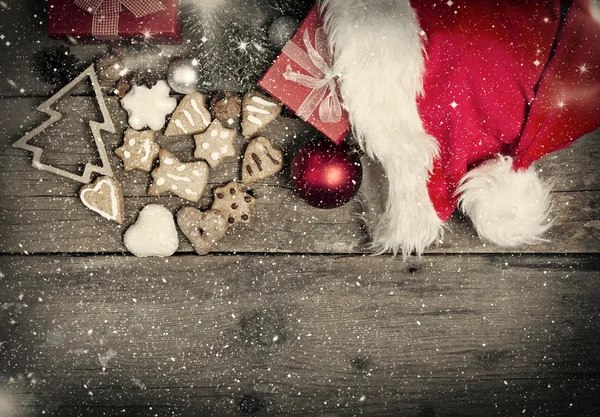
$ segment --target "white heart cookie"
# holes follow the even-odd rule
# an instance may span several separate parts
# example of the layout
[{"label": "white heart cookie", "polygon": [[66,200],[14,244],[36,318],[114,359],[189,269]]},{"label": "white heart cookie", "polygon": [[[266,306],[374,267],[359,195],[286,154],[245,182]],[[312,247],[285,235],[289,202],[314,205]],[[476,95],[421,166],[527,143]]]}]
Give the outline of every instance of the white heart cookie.
[{"label": "white heart cookie", "polygon": [[162,206],[157,204],[149,204],[142,209],[135,224],[134,224],[125,232],[123,240],[126,247],[133,255],[140,257],[167,257],[172,255],[177,250],[179,243],[178,236],[173,215],[169,210]]}]

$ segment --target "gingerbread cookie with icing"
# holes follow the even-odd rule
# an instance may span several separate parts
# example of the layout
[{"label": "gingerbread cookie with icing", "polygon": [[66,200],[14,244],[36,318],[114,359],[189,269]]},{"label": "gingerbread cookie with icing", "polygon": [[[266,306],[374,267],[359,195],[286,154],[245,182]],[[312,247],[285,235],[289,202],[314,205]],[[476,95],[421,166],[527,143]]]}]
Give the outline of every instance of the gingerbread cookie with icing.
[{"label": "gingerbread cookie with icing", "polygon": [[194,154],[195,158],[206,160],[211,167],[216,168],[221,162],[223,158],[235,156],[235,150],[233,144],[233,140],[236,134],[236,130],[226,128],[221,125],[220,121],[215,119],[205,132],[194,136],[196,147]]},{"label": "gingerbread cookie with icing", "polygon": [[175,110],[164,133],[165,136],[190,135],[202,132],[209,126],[211,119],[210,113],[205,106],[205,99],[202,93],[196,92],[187,95],[183,98]]},{"label": "gingerbread cookie with icing", "polygon": [[119,224],[123,224],[124,218],[124,202],[120,183],[112,177],[103,176],[98,178],[93,182],[84,186],[80,189],[79,196],[84,205],[93,211],[99,214],[106,219],[114,221]]},{"label": "gingerbread cookie with icing", "polygon": [[248,185],[260,181],[277,173],[283,168],[283,156],[281,152],[273,147],[269,141],[263,137],[257,137],[250,142],[245,152],[242,167],[242,183]]},{"label": "gingerbread cookie with icing", "polygon": [[250,91],[244,95],[242,102],[242,135],[247,138],[252,136],[260,131],[267,125],[275,120],[281,112],[282,108],[282,104],[270,97],[261,94],[255,91]]},{"label": "gingerbread cookie with icing", "polygon": [[123,145],[115,150],[115,154],[123,161],[124,170],[127,171],[139,169],[143,171],[150,172],[152,168],[153,163],[159,152],[159,147],[155,142],[155,132],[151,130],[139,131],[127,128],[123,142]]},{"label": "gingerbread cookie with icing", "polygon": [[208,181],[208,165],[202,161],[197,162],[183,163],[169,151],[162,149],[159,152],[159,157],[160,165],[151,172],[153,182],[146,193],[149,195],[174,194],[184,199],[194,202],[198,202],[204,191]]}]

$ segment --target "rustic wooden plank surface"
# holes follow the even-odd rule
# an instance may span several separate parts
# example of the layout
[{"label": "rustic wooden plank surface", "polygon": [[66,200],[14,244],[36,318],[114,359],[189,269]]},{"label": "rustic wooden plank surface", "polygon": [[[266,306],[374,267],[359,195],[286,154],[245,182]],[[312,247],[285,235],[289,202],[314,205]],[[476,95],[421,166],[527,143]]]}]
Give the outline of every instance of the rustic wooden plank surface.
[{"label": "rustic wooden plank surface", "polygon": [[112,415],[125,409],[128,415],[238,415],[252,405],[264,415],[483,416],[592,416],[600,412],[600,371],[599,256],[479,255],[432,256],[408,263],[392,257],[274,256],[213,256],[202,258],[184,254],[167,260],[114,256],[3,256],[0,289],[0,373],[12,398],[44,415]]},{"label": "rustic wooden plank surface", "polygon": [[[127,220],[123,228],[112,224],[84,207],[76,197],[80,184],[32,168],[30,153],[11,147],[15,140],[44,120],[44,115],[33,109],[44,99],[0,99],[0,108],[8,117],[0,129],[0,250],[7,253],[91,252],[123,252],[122,233],[136,218],[141,207],[152,202],[164,204],[174,212],[187,202],[175,197],[147,197],[146,193],[150,176],[142,172],[124,173],[120,161],[112,152],[121,142],[126,123],[126,115],[115,98],[108,98],[109,109],[117,127],[117,134],[103,134],[115,174],[123,185]],[[363,253],[368,239],[360,218],[361,208],[357,201],[335,210],[321,210],[310,207],[295,196],[291,190],[288,171],[282,173],[254,187],[254,194],[259,200],[254,220],[249,226],[239,225],[221,242],[217,250],[223,252],[295,252],[318,253]],[[547,236],[550,242],[530,247],[509,248],[513,252],[593,253],[598,251],[600,243],[600,168],[597,163],[600,153],[599,130],[583,138],[570,148],[549,156],[540,162],[539,167],[545,178],[555,183],[553,214],[558,220]],[[94,101],[91,97],[70,97],[60,102],[58,107],[67,116],[34,142],[48,149],[45,161],[75,172],[85,162],[95,160],[95,152],[81,132],[87,132],[87,121],[96,117]],[[429,252],[496,252],[497,248],[478,239],[467,219],[456,216],[450,223],[444,241]],[[265,135],[286,152],[287,165],[299,145],[314,135],[314,131],[300,120],[281,117],[265,130]],[[240,160],[230,159],[217,169],[210,171],[210,184],[200,205],[208,209],[212,200],[211,189],[239,176]],[[165,138],[159,135],[158,142],[184,160],[192,160],[194,146],[191,137]],[[181,234],[181,252],[191,252],[191,247]],[[236,146],[240,156],[246,142],[238,135]]]},{"label": "rustic wooden plank surface", "polygon": [[[179,254],[169,259],[137,259],[126,254],[120,238],[144,204],[157,201],[174,211],[185,203],[177,197],[146,197],[147,174],[122,172],[119,160],[112,154],[125,127],[125,115],[114,97],[107,100],[119,133],[103,135],[117,176],[124,185],[127,218],[124,227],[113,225],[83,207],[77,197],[78,184],[31,168],[31,155],[11,147],[14,141],[46,118],[34,109],[58,88],[41,81],[31,68],[33,56],[47,46],[64,43],[46,38],[44,1],[0,1],[0,113],[0,413],[0,417],[59,416],[228,416],[241,415],[408,416],[600,416],[600,290],[600,131],[590,134],[567,149],[544,158],[537,166],[555,185],[553,212],[558,219],[545,244],[510,249],[507,254],[477,238],[467,219],[455,215],[443,242],[429,250],[422,260],[361,256],[366,237],[357,200],[333,211],[310,208],[293,195],[285,172],[253,188],[259,202],[254,221],[248,226],[237,225],[220,244],[217,255],[197,257],[181,234]],[[38,143],[49,147],[46,161],[74,170],[80,162],[94,159],[94,151],[82,137],[87,119],[98,115],[91,97],[70,97],[59,104],[67,116]],[[315,133],[299,120],[280,118],[266,132],[275,143],[287,150],[288,162],[294,148]],[[160,139],[159,143],[185,160],[192,159],[191,138]],[[239,161],[230,160],[211,174],[211,188],[239,175]],[[71,51],[86,64],[108,50],[104,45],[77,45]],[[186,47],[163,47],[164,54],[183,55]],[[208,191],[199,205],[208,207],[212,198]],[[90,91],[84,87],[74,91],[78,96]],[[6,415],[6,400],[15,407]]]}]

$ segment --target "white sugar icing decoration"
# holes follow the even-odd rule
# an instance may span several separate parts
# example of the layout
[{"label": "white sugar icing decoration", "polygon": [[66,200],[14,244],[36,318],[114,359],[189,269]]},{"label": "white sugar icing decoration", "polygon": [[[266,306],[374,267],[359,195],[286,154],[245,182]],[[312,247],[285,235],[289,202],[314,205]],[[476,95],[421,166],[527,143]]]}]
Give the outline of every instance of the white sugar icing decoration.
[{"label": "white sugar icing decoration", "polygon": [[195,123],[192,117],[192,116],[187,110],[183,109],[182,112],[188,121],[192,126],[195,126]]},{"label": "white sugar icing decoration", "polygon": [[131,157],[131,153],[129,151],[125,150],[124,149],[123,154],[124,158],[128,159],[129,158]]},{"label": "white sugar icing decoration", "polygon": [[174,122],[175,126],[179,128],[184,134],[187,134],[187,131],[180,120],[178,119],[177,118]]},{"label": "white sugar icing decoration", "polygon": [[271,114],[270,113],[269,111],[255,106],[249,105],[248,105],[244,108],[250,112],[262,114],[267,115]]},{"label": "white sugar icing decoration", "polygon": [[178,186],[174,184],[172,184],[170,188],[172,189],[170,190],[176,191],[178,188]]},{"label": "white sugar icing decoration", "polygon": [[195,99],[191,99],[191,104],[194,111],[200,115],[205,126],[209,125],[209,121],[206,118],[204,114],[200,109]]},{"label": "white sugar icing decoration", "polygon": [[256,103],[260,104],[264,106],[269,107],[277,106],[278,105],[272,102],[257,96],[254,96],[250,99]]},{"label": "white sugar icing decoration", "polygon": [[227,139],[229,136],[229,132],[225,131],[221,131],[220,134],[221,139]]},{"label": "white sugar icing decoration", "polygon": [[228,152],[229,150],[228,146],[222,146],[221,149],[221,153],[224,154]]},{"label": "white sugar icing decoration", "polygon": [[162,178],[158,178],[156,182],[159,186],[164,184],[165,183],[165,179],[161,177]]},{"label": "white sugar icing decoration", "polygon": [[191,179],[187,177],[178,176],[170,173],[167,173],[167,176],[172,179],[176,181],[189,182],[191,182]]},{"label": "white sugar icing decoration", "polygon": [[[118,198],[116,194],[116,191],[111,181],[107,179],[103,179],[97,182],[96,187],[84,189],[81,193],[80,198],[86,207],[99,214],[103,217],[109,220],[116,220],[118,215]],[[85,195],[89,192],[97,192],[101,188],[104,183],[110,188],[111,208],[112,213],[107,213],[90,204],[85,198]]]},{"label": "white sugar icing decoration", "polygon": [[133,86],[130,90],[121,100],[121,104],[128,113],[129,117],[128,121],[130,126],[136,130],[140,130],[147,126],[151,129],[155,131],[161,130],[165,123],[165,116],[173,112],[177,106],[177,100],[173,97],[169,97],[170,88],[165,80],[160,80],[150,89],[145,86]]},{"label": "white sugar icing decoration", "polygon": [[187,188],[184,190],[186,194],[193,195],[198,195],[198,193],[188,188]]},{"label": "white sugar icing decoration", "polygon": [[192,173],[194,176],[200,176],[201,174],[202,173],[198,170],[193,170]]},{"label": "white sugar icing decoration", "polygon": [[211,137],[216,137],[218,134],[217,130],[212,130],[210,134]]},{"label": "white sugar icing decoration", "polygon": [[209,149],[210,146],[208,142],[203,142],[201,145],[202,149],[206,149],[205,150]]},{"label": "white sugar icing decoration", "polygon": [[220,153],[215,151],[211,153],[211,159],[215,161],[217,161],[220,157]]},{"label": "white sugar icing decoration", "polygon": [[252,115],[248,115],[247,118],[248,121],[258,126],[262,126],[263,122],[258,118],[257,117]]},{"label": "white sugar icing decoration", "polygon": [[185,170],[186,169],[185,165],[180,165],[175,169],[179,172],[181,172]]},{"label": "white sugar icing decoration", "polygon": [[134,138],[130,138],[128,142],[129,146],[134,146],[136,142]]},{"label": "white sugar icing decoration", "polygon": [[173,160],[172,159],[167,157],[168,158],[164,158],[163,162],[165,162],[163,163],[167,165],[171,165],[173,164]]},{"label": "white sugar icing decoration", "polygon": [[151,148],[150,140],[148,139],[146,139],[143,144],[143,147],[144,155],[141,159],[142,162],[146,162],[150,156]]}]

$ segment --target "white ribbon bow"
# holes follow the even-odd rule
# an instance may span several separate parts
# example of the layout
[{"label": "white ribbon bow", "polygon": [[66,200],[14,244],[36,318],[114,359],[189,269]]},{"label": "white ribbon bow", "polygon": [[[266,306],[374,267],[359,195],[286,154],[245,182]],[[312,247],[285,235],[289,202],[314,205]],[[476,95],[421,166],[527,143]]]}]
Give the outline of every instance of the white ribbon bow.
[{"label": "white ribbon bow", "polygon": [[282,52],[308,72],[311,76],[293,72],[289,64],[283,75],[285,79],[313,89],[295,114],[302,119],[307,120],[319,106],[319,118],[326,123],[336,123],[341,121],[342,111],[340,101],[337,94],[335,79],[337,75],[333,73],[324,29],[320,26],[315,33],[315,48],[310,42],[308,31],[304,30],[303,41],[306,48],[306,52],[293,42],[288,42]]}]

